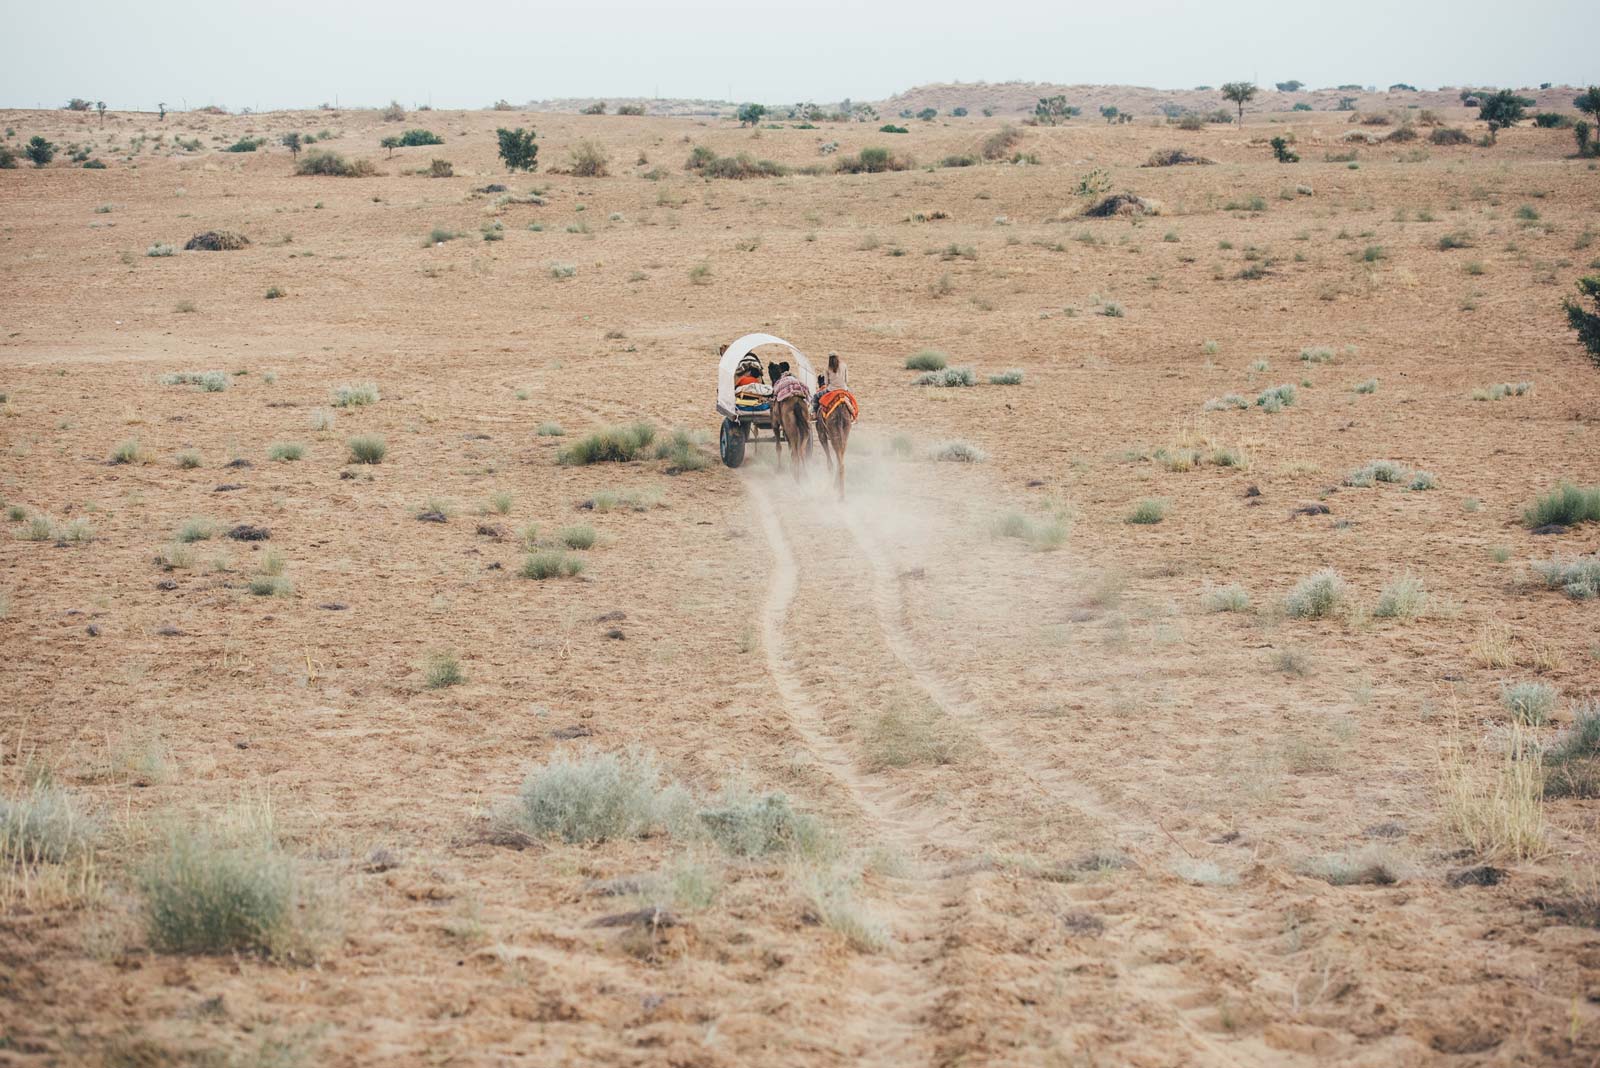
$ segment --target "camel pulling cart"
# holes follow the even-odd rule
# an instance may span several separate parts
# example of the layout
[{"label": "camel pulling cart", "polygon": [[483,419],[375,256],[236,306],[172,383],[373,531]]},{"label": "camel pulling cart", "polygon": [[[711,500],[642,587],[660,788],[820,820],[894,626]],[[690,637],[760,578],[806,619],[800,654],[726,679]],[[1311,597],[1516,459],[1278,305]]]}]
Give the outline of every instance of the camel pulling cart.
[{"label": "camel pulling cart", "polygon": [[719,454],[726,467],[737,468],[743,463],[746,449],[761,443],[771,443],[775,448],[783,439],[781,429],[773,422],[770,401],[761,404],[762,391],[736,388],[735,373],[742,362],[759,348],[771,346],[782,350],[768,355],[771,360],[789,362],[791,371],[813,393],[817,388],[817,376],[806,355],[790,343],[773,335],[754,333],[743,336],[729,344],[721,355],[718,372],[716,410],[722,417],[719,439]]}]

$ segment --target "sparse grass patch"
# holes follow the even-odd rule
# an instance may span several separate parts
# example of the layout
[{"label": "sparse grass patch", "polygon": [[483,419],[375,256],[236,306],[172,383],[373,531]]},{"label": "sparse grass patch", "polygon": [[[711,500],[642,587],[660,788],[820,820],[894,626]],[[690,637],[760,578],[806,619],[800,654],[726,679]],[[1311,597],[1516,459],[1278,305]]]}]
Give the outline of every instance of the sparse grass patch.
[{"label": "sparse grass patch", "polygon": [[947,388],[962,387],[970,387],[976,385],[976,375],[971,367],[946,368],[942,370],[924,372],[913,381],[913,385],[924,386],[934,386]]},{"label": "sparse grass patch", "polygon": [[428,655],[422,666],[425,686],[430,689],[440,689],[457,685],[465,681],[465,676],[458,659],[453,653],[446,651],[437,651]]},{"label": "sparse grass patch", "polygon": [[1356,394],[1367,395],[1375,393],[1378,388],[1378,380],[1374,379],[1369,379],[1355,385],[1352,389]]},{"label": "sparse grass patch", "polygon": [[655,427],[647,422],[639,422],[626,427],[608,427],[590,434],[561,450],[557,458],[558,463],[575,466],[606,462],[629,462],[640,458],[654,441],[656,434]]},{"label": "sparse grass patch", "polygon": [[1407,573],[1385,585],[1373,610],[1373,617],[1413,620],[1424,614],[1427,603],[1427,597],[1422,580]]},{"label": "sparse grass patch", "polygon": [[1054,551],[1065,544],[1070,527],[1063,518],[1035,519],[1018,512],[1011,512],[1002,517],[992,528],[995,537],[1023,540],[1037,551]]},{"label": "sparse grass patch", "polygon": [[1410,472],[1402,465],[1390,460],[1373,460],[1346,475],[1345,484],[1352,487],[1371,487],[1378,483],[1401,484],[1410,477]]},{"label": "sparse grass patch", "polygon": [[1546,722],[1554,708],[1557,696],[1555,688],[1547,683],[1535,681],[1521,681],[1501,685],[1501,703],[1516,721],[1525,726],[1539,726]]},{"label": "sparse grass patch", "polygon": [[1286,407],[1293,405],[1298,394],[1296,385],[1286,383],[1263,391],[1257,395],[1255,405],[1271,415],[1280,412]]},{"label": "sparse grass patch", "polygon": [[862,726],[861,742],[866,764],[871,770],[902,767],[952,764],[958,761],[960,750],[954,731],[944,715],[929,707],[914,708],[892,707],[870,716]]},{"label": "sparse grass patch", "polygon": [[652,756],[639,751],[630,751],[621,755],[589,751],[577,756],[558,754],[529,772],[513,801],[497,815],[501,827],[535,840],[560,839],[568,843],[593,843],[640,837],[663,825],[666,806],[678,801],[679,790],[663,789],[660,772]]},{"label": "sparse grass patch", "polygon": [[886,949],[892,940],[886,925],[857,903],[853,890],[854,881],[832,874],[813,872],[806,880],[805,891],[818,917],[825,925],[841,934],[852,948],[860,952],[873,953]]},{"label": "sparse grass patch", "polygon": [[387,450],[386,440],[380,435],[371,434],[353,436],[347,442],[349,462],[372,465],[381,464],[386,456]]},{"label": "sparse grass patch", "polygon": [[1126,518],[1127,523],[1139,525],[1151,525],[1161,523],[1166,517],[1169,506],[1167,501],[1157,498],[1147,498],[1138,502],[1132,511]]},{"label": "sparse grass patch", "polygon": [[1542,753],[1545,770],[1544,796],[1548,798],[1559,797],[1591,798],[1600,797],[1600,701],[1590,699],[1575,705],[1572,725],[1555,739]]},{"label": "sparse grass patch", "polygon": [[1442,789],[1446,820],[1451,831],[1472,854],[1488,859],[1528,860],[1545,853],[1547,846],[1544,812],[1544,768],[1532,739],[1525,735],[1525,728],[1514,722],[1502,752],[1485,750],[1469,753],[1459,741],[1444,749],[1441,762]]},{"label": "sparse grass patch", "polygon": [[701,470],[710,465],[710,461],[701,450],[694,434],[681,428],[673,431],[669,437],[657,443],[655,454],[657,458],[669,461],[666,470],[668,474],[673,474]]},{"label": "sparse grass patch", "polygon": [[129,439],[116,446],[110,455],[109,461],[114,464],[140,464],[146,461],[147,455],[136,439]]},{"label": "sparse grass patch", "polygon": [[1172,873],[1187,884],[1199,886],[1225,887],[1237,885],[1239,875],[1221,867],[1213,861],[1184,857],[1173,861],[1171,867]]},{"label": "sparse grass patch", "polygon": [[1021,385],[1024,379],[1024,372],[1019,369],[1009,369],[1002,372],[991,374],[987,378],[991,385]]},{"label": "sparse grass patch", "polygon": [[0,798],[0,866],[25,866],[46,863],[60,863],[91,850],[97,832],[94,824],[80,810],[79,806],[65,790],[42,778],[35,781],[26,794],[14,799]]},{"label": "sparse grass patch", "polygon": [[336,407],[349,408],[376,404],[380,398],[378,387],[373,383],[346,384],[338,387],[332,392],[331,403]]},{"label": "sparse grass patch", "polygon": [[1588,522],[1600,522],[1600,486],[1582,487],[1564,481],[1554,490],[1538,498],[1524,513],[1524,524],[1531,529],[1555,525],[1570,526]]},{"label": "sparse grass patch", "polygon": [[1250,610],[1250,598],[1248,592],[1239,584],[1231,584],[1206,591],[1202,596],[1202,604],[1207,612],[1219,612],[1244,613]]},{"label": "sparse grass patch", "polygon": [[202,465],[202,459],[199,453],[193,450],[186,450],[177,454],[175,461],[177,467],[184,470],[190,470],[198,468]]},{"label": "sparse grass patch", "polygon": [[536,435],[542,437],[555,437],[564,436],[565,432],[560,423],[551,421],[539,423],[536,429]]},{"label": "sparse grass patch", "polygon": [[1291,591],[1284,601],[1285,613],[1292,618],[1303,619],[1316,619],[1325,618],[1335,613],[1342,604],[1346,593],[1346,583],[1334,569],[1323,569],[1301,580]]},{"label": "sparse grass patch", "polygon": [[312,950],[298,916],[304,897],[298,865],[265,834],[231,842],[215,832],[183,830],[170,833],[164,847],[142,866],[138,877],[150,945],[161,952],[207,954],[252,953],[289,958],[309,956]]},{"label": "sparse grass patch", "polygon": [[1400,882],[1409,875],[1408,868],[1395,854],[1391,848],[1380,845],[1370,845],[1356,852],[1330,855],[1309,860],[1300,865],[1301,873],[1337,886],[1358,885],[1392,885]]},{"label": "sparse grass patch", "polygon": [[586,550],[592,548],[597,540],[597,534],[593,527],[585,524],[566,527],[560,532],[559,537],[560,542],[570,549],[579,550]]},{"label": "sparse grass patch", "polygon": [[754,794],[740,787],[729,787],[695,814],[704,833],[729,854],[740,857],[760,857],[783,853],[811,857],[825,852],[830,844],[824,826],[814,817],[793,808],[786,795],[779,793]]},{"label": "sparse grass patch", "polygon": [[287,462],[299,461],[304,457],[305,447],[303,443],[288,441],[271,443],[267,450],[267,456],[270,461]]},{"label": "sparse grass patch", "polygon": [[217,531],[216,525],[208,519],[196,517],[187,520],[181,525],[176,534],[176,541],[186,544],[213,538]]},{"label": "sparse grass patch", "polygon": [[948,361],[946,354],[936,350],[926,349],[918,352],[907,358],[905,362],[905,369],[929,372],[941,371],[946,368]]},{"label": "sparse grass patch", "polygon": [[976,446],[961,440],[951,440],[932,447],[931,455],[933,460],[940,462],[978,463],[984,462],[987,458],[987,454]]},{"label": "sparse grass patch", "polygon": [[1548,589],[1561,589],[1567,596],[1577,600],[1587,600],[1600,597],[1600,553],[1566,560],[1557,559],[1533,564],[1533,570],[1543,581]]},{"label": "sparse grass patch", "polygon": [[575,577],[584,570],[585,564],[582,558],[564,551],[552,550],[539,550],[531,553],[526,557],[520,570],[522,577],[535,580],[543,580],[562,577]]}]

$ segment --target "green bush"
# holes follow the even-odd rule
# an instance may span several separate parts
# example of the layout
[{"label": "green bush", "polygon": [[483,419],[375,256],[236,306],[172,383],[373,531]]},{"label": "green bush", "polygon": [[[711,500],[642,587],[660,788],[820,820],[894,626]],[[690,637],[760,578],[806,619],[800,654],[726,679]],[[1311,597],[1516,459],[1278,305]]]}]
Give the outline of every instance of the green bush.
[{"label": "green bush", "polygon": [[941,371],[947,366],[947,356],[938,350],[924,349],[907,358],[905,365],[906,369],[921,371]]},{"label": "green bush", "polygon": [[578,757],[559,755],[529,772],[511,806],[502,813],[502,823],[532,839],[558,838],[568,843],[591,843],[641,837],[662,824],[664,801],[672,800],[662,788],[660,772],[651,756],[635,751],[622,755],[589,752]]},{"label": "green bush", "polygon": [[160,852],[143,866],[139,876],[149,940],[155,949],[166,952],[207,954],[238,952],[292,956],[300,881],[294,861],[268,840],[228,844],[203,832],[174,832]]},{"label": "green bush", "polygon": [[499,157],[511,172],[519,170],[528,172],[537,168],[538,147],[534,130],[524,130],[519,126],[515,131],[500,127],[496,130]]},{"label": "green bush", "polygon": [[[1600,366],[1600,315],[1583,308],[1579,302],[1567,298],[1563,303],[1563,308],[1567,316],[1570,328],[1575,332],[1592,360]],[[1600,276],[1589,276],[1579,280],[1577,286],[1580,296],[1594,304],[1597,312],[1600,312]]]},{"label": "green bush", "polygon": [[1600,522],[1600,486],[1582,487],[1563,482],[1554,490],[1538,498],[1535,503],[1524,511],[1524,522],[1530,529],[1554,525],[1570,526],[1588,522]]},{"label": "green bush", "polygon": [[904,170],[911,166],[910,161],[895,157],[884,147],[868,147],[863,149],[855,156],[840,157],[836,168],[842,173],[877,173]]},{"label": "green bush", "polygon": [[583,559],[566,552],[553,550],[542,550],[528,554],[520,570],[521,577],[540,581],[552,578],[567,577],[575,577],[586,568]]},{"label": "green bush", "polygon": [[1148,498],[1140,501],[1126,519],[1128,523],[1138,525],[1153,525],[1162,522],[1166,516],[1168,509],[1168,502],[1155,498]]},{"label": "green bush", "polygon": [[460,684],[465,681],[465,676],[458,659],[454,654],[442,651],[429,654],[424,663],[423,670],[425,685],[430,689],[441,689]]},{"label": "green bush", "polygon": [[406,147],[441,145],[445,143],[444,139],[425,129],[414,129],[406,131],[398,137],[398,147]]},{"label": "green bush", "polygon": [[243,137],[231,145],[227,146],[223,151],[233,153],[255,152],[267,139],[259,138]]},{"label": "green bush", "polygon": [[1330,616],[1340,607],[1346,594],[1346,584],[1340,575],[1332,569],[1323,569],[1301,580],[1291,591],[1284,603],[1285,611],[1290,617],[1300,619],[1318,619]]},{"label": "green bush", "polygon": [[38,782],[23,796],[14,800],[0,797],[0,866],[61,862],[90,848],[95,835],[94,825],[81,814],[70,796],[63,790],[46,782]]},{"label": "green bush", "polygon": [[586,465],[603,462],[629,462],[640,458],[653,442],[656,434],[654,426],[643,421],[627,427],[610,427],[590,434],[558,452],[558,462],[564,465]]},{"label": "green bush", "polygon": [[371,465],[381,464],[386,456],[387,448],[385,440],[381,435],[370,434],[354,436],[347,441],[350,462]]},{"label": "green bush", "polygon": [[348,161],[337,153],[317,150],[307,152],[295,162],[295,175],[307,176],[369,177],[376,174],[376,167],[367,159]]}]

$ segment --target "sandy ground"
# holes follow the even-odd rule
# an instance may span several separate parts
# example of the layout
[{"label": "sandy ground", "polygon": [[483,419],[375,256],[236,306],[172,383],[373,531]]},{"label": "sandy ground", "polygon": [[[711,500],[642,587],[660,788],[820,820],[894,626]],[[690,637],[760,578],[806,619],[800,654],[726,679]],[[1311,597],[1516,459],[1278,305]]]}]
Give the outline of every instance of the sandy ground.
[{"label": "sandy ground", "polygon": [[[707,183],[681,169],[692,143],[804,165],[880,143],[927,164],[974,149],[997,121],[757,131],[691,120],[445,112],[411,116],[448,143],[385,154],[377,140],[402,128],[369,113],[143,117],[4,112],[18,136],[94,144],[109,169],[0,170],[0,497],[25,513],[93,525],[87,544],[0,538],[0,785],[13,797],[43,768],[93,812],[101,830],[90,887],[11,893],[0,916],[0,1064],[1276,1065],[1593,1064],[1600,1052],[1600,936],[1541,907],[1591,880],[1599,838],[1590,801],[1550,802],[1543,854],[1520,860],[1464,851],[1441,806],[1441,751],[1503,744],[1502,682],[1541,678],[1562,692],[1547,738],[1600,686],[1596,607],[1534,587],[1529,562],[1598,548],[1594,526],[1535,537],[1520,511],[1560,479],[1600,482],[1597,374],[1564,326],[1558,302],[1593,258],[1593,165],[1567,159],[1569,131],[1513,129],[1494,148],[1366,145],[1350,168],[1342,117],[1253,116],[1242,130],[1082,124],[1024,134],[1039,163]],[[784,858],[744,862],[668,835],[592,846],[495,844],[486,817],[537,763],[584,749],[649,749],[672,777],[704,797],[731,779],[789,795],[844,843],[824,872]],[[817,465],[798,483],[769,460],[669,475],[665,461],[561,467],[556,451],[594,427],[642,419],[715,437],[715,346],[753,329],[845,356],[862,407],[841,504]],[[218,819],[243,801],[271,805],[280,838],[319,889],[333,928],[314,963],[154,953],[143,934],[135,874],[165,824]],[[641,903],[595,887],[691,862],[710,872],[717,892],[657,931],[593,925]],[[326,129],[331,150],[377,163],[373,179],[293,177],[285,150],[221,153],[239,135]],[[597,529],[581,578],[523,580],[520,527]],[[1276,607],[1299,578],[1336,567],[1358,610],[1326,621],[1287,620]],[[1152,219],[1080,219],[1076,184],[1094,168],[1163,206]],[[155,559],[188,517],[271,528],[268,542],[199,541],[194,566],[168,572]],[[1395,885],[1334,885],[1307,872],[1322,858],[1374,848],[1404,872]],[[905,357],[930,346],[979,372],[973,389],[914,387]],[[496,125],[537,126],[541,172],[507,177],[493,158]],[[1377,458],[1432,472],[1437,491],[1342,486],[1348,471]],[[1379,589],[1407,572],[1424,582],[1432,608],[1415,621],[1373,618]],[[1167,470],[1154,451],[1204,439],[1240,452],[1239,466]],[[1068,529],[1052,552],[994,533],[1011,511]],[[1207,399],[1297,384],[1285,410],[1203,411]],[[583,137],[607,149],[612,177],[548,174]],[[247,234],[246,250],[145,256],[209,228]],[[382,400],[312,428],[332,389],[376,382]],[[859,949],[824,906],[835,889],[886,938]],[[254,597],[245,588],[270,551],[281,555],[292,596]],[[427,690],[419,665],[438,649],[460,656],[465,683]],[[201,140],[199,153],[123,155],[138,132]],[[1489,668],[1473,651],[1486,626],[1508,629],[1516,664]],[[1250,592],[1252,612],[1210,614],[1202,595],[1232,582]],[[1217,166],[1140,169],[1152,149],[1182,145]],[[581,509],[598,492],[659,494],[646,511]],[[382,465],[346,464],[347,437],[385,436]],[[161,384],[164,373],[227,371],[225,392]],[[1305,163],[1276,165],[1261,140],[1292,128]],[[988,454],[971,466],[928,459],[949,438]],[[1531,394],[1474,402],[1473,387],[1521,380]],[[886,757],[886,722],[930,745]],[[1159,525],[1124,522],[1145,497],[1169,504]],[[1453,875],[1489,860],[1497,884],[1454,886]],[[165,753],[159,774],[127,772],[127,753]],[[451,504],[447,523],[417,521],[428,500]],[[267,459],[281,441],[304,443],[300,462]],[[491,181],[545,203],[498,203]],[[479,515],[495,492],[512,495],[508,513]],[[129,439],[145,462],[106,462]],[[409,174],[439,157],[456,177]]]}]

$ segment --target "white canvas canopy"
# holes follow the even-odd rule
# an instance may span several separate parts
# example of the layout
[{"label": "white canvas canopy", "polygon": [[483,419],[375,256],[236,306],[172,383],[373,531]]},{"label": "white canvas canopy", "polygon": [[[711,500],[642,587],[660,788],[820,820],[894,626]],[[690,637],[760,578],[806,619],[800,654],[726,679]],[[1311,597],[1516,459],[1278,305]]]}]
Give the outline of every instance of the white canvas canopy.
[{"label": "white canvas canopy", "polygon": [[776,345],[786,348],[790,355],[786,358],[791,365],[791,370],[809,390],[816,391],[817,376],[805,354],[786,340],[768,334],[754,333],[743,336],[731,343],[721,357],[718,374],[717,397],[717,409],[725,415],[732,417],[737,415],[734,396],[734,373],[741,359],[759,346]]}]

